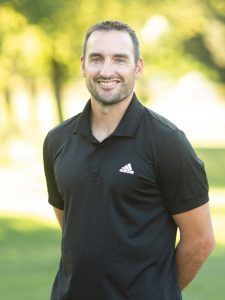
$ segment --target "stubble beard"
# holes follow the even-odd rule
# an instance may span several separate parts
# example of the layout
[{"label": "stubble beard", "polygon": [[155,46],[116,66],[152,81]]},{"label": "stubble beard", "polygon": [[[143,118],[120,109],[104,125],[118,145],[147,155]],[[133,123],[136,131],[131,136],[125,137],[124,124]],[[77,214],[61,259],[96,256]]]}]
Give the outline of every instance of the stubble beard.
[{"label": "stubble beard", "polygon": [[121,86],[118,91],[114,92],[112,90],[112,95],[105,96],[98,92],[96,85],[98,84],[96,79],[91,82],[89,80],[87,81],[86,82],[87,87],[92,97],[99,103],[104,106],[111,106],[121,102],[128,98],[133,91],[134,85],[134,81],[131,82],[133,83],[127,84],[121,79],[120,78],[120,82]]}]

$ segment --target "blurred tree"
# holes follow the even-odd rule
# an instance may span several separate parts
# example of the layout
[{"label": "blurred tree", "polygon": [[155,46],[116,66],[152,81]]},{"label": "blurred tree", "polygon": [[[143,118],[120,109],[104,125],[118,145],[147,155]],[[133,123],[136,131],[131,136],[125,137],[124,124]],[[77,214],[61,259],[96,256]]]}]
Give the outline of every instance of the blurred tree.
[{"label": "blurred tree", "polygon": [[203,2],[204,4],[203,11],[204,9],[205,16],[207,23],[204,29],[192,36],[187,39],[184,39],[183,43],[185,52],[191,54],[193,58],[203,65],[207,70],[212,70],[214,74],[211,78],[218,81],[224,85],[225,79],[225,2],[222,0],[208,0]]},{"label": "blurred tree", "polygon": [[[6,1],[0,0],[0,4],[8,4],[12,11],[23,19],[24,25],[19,27],[14,33],[15,42],[26,45],[25,49],[18,51],[18,46],[12,43],[11,47],[19,58],[15,64],[19,73],[30,82],[31,91],[35,91],[35,78],[48,76],[51,80],[58,110],[59,120],[63,121],[62,98],[62,93],[65,83],[72,78],[80,77],[80,57],[82,50],[82,43],[86,29],[94,23],[106,19],[119,19],[128,23],[135,28],[137,33],[141,38],[142,53],[146,63],[146,69],[140,85],[140,92],[143,99],[149,98],[149,90],[147,86],[149,75],[171,76],[176,78],[189,71],[195,69],[202,71],[210,77],[224,84],[225,50],[225,27],[224,23],[225,13],[224,0],[208,0],[204,1],[196,0],[165,0],[161,1],[151,0],[110,0],[106,1],[100,0],[93,1],[89,0],[45,0],[33,1],[25,0],[21,1],[17,0]],[[1,60],[5,60],[7,56],[6,52],[1,51]],[[14,60],[11,56],[9,60],[12,65]]]},{"label": "blurred tree", "polygon": [[[63,31],[63,27],[59,28],[58,23],[58,19],[61,13],[62,13],[66,10],[64,9],[66,1],[60,0],[49,1],[41,0],[37,1],[34,6],[34,2],[28,0],[20,1],[15,0],[11,0],[10,3],[16,11],[18,11],[25,16],[29,24],[36,25],[39,27],[39,32],[42,32],[47,37],[45,41],[48,46],[48,50],[46,62],[48,71],[53,84],[53,91],[55,95],[57,108],[58,111],[59,121],[63,120],[61,92],[62,85],[66,77],[66,68],[64,60],[58,55],[57,50],[58,43],[57,38],[57,33]],[[31,77],[28,71],[28,75],[31,79],[31,83],[33,84],[32,75]],[[3,2],[9,2],[7,1],[0,1]]]},{"label": "blurred tree", "polygon": [[[29,24],[37,25],[48,38],[48,43],[49,47],[48,58],[49,74],[52,82],[59,116],[59,121],[63,121],[62,102],[62,90],[65,83],[73,76],[80,74],[80,62],[79,58],[82,51],[82,41],[84,37],[84,31],[92,24],[103,19],[120,19],[124,17],[128,18],[134,16],[138,5],[138,1],[133,1],[129,2],[125,0],[121,1],[115,1],[111,0],[105,1],[100,0],[94,1],[75,1],[69,0],[65,1],[61,0],[40,0],[34,4],[32,1],[26,0],[21,1],[11,0],[10,3],[15,9],[25,16]],[[133,9],[129,10],[127,8],[128,4]],[[31,74],[28,72],[29,77],[32,78]],[[0,1],[6,3],[9,1]],[[136,20],[139,18],[136,15]]]},{"label": "blurred tree", "polygon": [[[185,0],[181,1],[177,0],[171,1],[163,1],[158,3],[157,15],[166,19],[167,25],[164,30],[159,39],[150,39],[144,42],[144,55],[154,73],[163,73],[166,75],[174,76],[176,78],[189,71],[194,69],[199,70],[207,75],[211,79],[224,85],[225,75],[225,4],[224,0],[209,0],[205,1],[195,0]],[[160,23],[155,23],[159,32]],[[153,20],[155,15],[151,15],[149,20]],[[148,30],[156,30],[153,25]]]},{"label": "blurred tree", "polygon": [[9,130],[16,132],[17,128],[15,120],[13,116],[12,101],[13,82],[14,76],[17,70],[17,59],[18,47],[11,47],[12,41],[14,41],[19,34],[23,31],[26,25],[26,19],[20,14],[7,6],[1,6],[0,9],[0,90],[2,90],[6,106],[7,119],[9,124]]},{"label": "blurred tree", "polygon": [[28,24],[26,18],[20,13],[15,10],[8,4],[0,6],[0,31],[1,35],[0,62],[0,74],[1,72],[0,86],[5,96],[5,100],[8,114],[8,119],[10,124],[9,129],[13,123],[16,124],[16,118],[13,117],[12,112],[12,92],[18,87],[18,79],[22,84],[21,79],[27,84],[27,90],[30,94],[30,103],[31,107],[29,116],[31,121],[35,123],[36,115],[36,100],[35,102],[37,87],[37,83],[40,78],[47,77],[48,71],[48,67],[47,60],[49,51],[48,50],[48,40],[44,33],[40,30],[38,26]]}]

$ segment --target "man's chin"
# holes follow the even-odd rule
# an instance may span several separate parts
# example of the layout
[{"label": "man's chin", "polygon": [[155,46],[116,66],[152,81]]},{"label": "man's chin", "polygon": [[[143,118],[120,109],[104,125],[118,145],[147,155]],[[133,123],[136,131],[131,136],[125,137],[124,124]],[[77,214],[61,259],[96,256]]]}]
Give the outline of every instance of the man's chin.
[{"label": "man's chin", "polygon": [[124,100],[122,99],[124,98],[117,97],[119,98],[108,98],[98,97],[94,97],[96,100],[98,102],[105,106],[111,106],[116,104]]},{"label": "man's chin", "polygon": [[120,99],[123,98],[120,94],[106,93],[96,93],[92,94],[92,95],[96,101],[102,104],[103,105],[104,105],[108,106],[113,105],[122,101],[124,99]]}]

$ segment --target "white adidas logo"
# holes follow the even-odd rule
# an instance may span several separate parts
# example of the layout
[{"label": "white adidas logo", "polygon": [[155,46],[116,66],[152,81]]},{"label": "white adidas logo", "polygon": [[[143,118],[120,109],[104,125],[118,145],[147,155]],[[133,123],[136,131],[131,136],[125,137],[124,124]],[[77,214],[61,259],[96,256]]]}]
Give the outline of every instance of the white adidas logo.
[{"label": "white adidas logo", "polygon": [[130,163],[127,164],[120,169],[119,168],[119,172],[131,174],[134,174],[134,170],[133,172],[132,167]]}]

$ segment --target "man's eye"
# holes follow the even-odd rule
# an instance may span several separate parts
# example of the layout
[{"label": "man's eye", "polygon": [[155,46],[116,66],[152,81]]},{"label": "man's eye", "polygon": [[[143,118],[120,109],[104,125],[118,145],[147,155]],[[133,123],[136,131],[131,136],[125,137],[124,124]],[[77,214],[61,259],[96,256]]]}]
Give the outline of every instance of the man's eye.
[{"label": "man's eye", "polygon": [[125,59],[123,58],[116,58],[116,62],[121,63],[125,62]]},{"label": "man's eye", "polygon": [[91,58],[91,61],[94,62],[100,62],[101,60],[101,58],[99,57],[95,57]]}]

